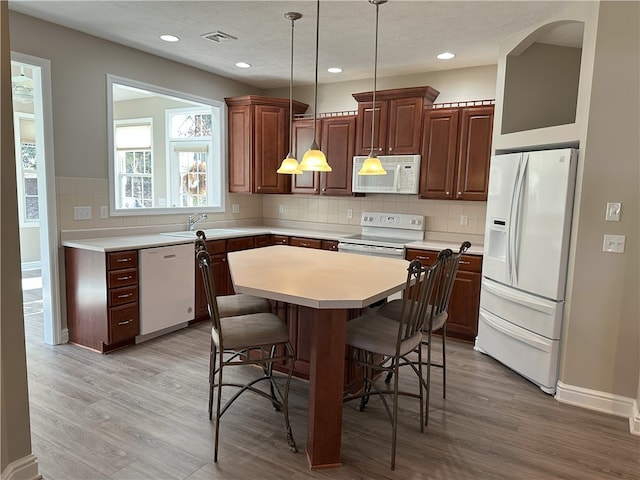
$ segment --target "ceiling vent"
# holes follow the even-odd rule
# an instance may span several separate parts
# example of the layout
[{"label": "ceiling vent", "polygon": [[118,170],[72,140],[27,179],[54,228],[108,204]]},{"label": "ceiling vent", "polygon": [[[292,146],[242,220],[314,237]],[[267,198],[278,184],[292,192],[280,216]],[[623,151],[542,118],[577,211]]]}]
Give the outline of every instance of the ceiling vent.
[{"label": "ceiling vent", "polygon": [[213,32],[201,35],[203,38],[211,40],[217,42],[233,40],[236,40],[237,38],[233,36],[223,32],[219,31],[214,31],[216,32]]}]

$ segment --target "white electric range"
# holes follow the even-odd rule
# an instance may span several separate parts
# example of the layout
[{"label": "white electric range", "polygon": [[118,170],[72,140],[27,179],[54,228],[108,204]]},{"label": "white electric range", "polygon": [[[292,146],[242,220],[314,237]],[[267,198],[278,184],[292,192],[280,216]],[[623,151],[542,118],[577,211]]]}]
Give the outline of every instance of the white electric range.
[{"label": "white electric range", "polygon": [[387,213],[371,212],[363,212],[360,223],[362,227],[361,234],[340,238],[338,246],[339,251],[359,254],[400,258],[404,258],[405,252],[404,244],[424,239],[425,220],[423,215]]}]

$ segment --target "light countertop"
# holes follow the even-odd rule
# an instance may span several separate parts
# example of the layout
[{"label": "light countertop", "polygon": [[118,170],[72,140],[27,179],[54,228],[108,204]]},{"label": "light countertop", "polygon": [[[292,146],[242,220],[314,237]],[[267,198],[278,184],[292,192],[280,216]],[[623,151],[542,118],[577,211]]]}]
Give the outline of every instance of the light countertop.
[{"label": "light countertop", "polygon": [[[188,231],[176,232],[116,236],[76,239],[66,239],[62,241],[62,246],[101,252],[108,252],[135,249],[149,248],[188,243],[192,243],[195,238],[195,231],[192,237],[187,237]],[[323,230],[269,226],[257,226],[255,227],[225,227],[204,229],[207,240],[211,240],[270,234],[289,236],[295,236],[336,241],[351,235],[341,231]],[[439,240],[423,240],[421,241],[411,241],[404,245],[408,248],[438,250],[449,248],[457,252],[461,242],[450,242]],[[478,255],[483,255],[483,245],[472,245],[467,254]]]}]

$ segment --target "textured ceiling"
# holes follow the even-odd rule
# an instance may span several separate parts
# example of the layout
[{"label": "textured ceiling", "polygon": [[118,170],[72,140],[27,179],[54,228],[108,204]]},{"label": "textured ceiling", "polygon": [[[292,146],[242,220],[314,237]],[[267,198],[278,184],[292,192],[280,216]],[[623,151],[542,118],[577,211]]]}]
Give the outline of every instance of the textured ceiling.
[{"label": "textured ceiling", "polygon": [[[214,0],[210,1],[55,1],[9,0],[10,9],[250,84],[263,89],[287,86],[289,81],[291,22],[283,17],[286,12],[296,11],[304,16],[295,23],[294,77],[296,84],[313,84],[315,74],[316,2],[307,0],[277,1]],[[569,1],[452,1],[391,0],[380,6],[378,77],[492,64],[497,63],[499,43],[505,38],[556,15],[568,7]],[[323,0],[320,4],[319,83],[365,79],[373,77],[375,7],[366,0]],[[201,36],[219,30],[238,39],[216,43]],[[435,56],[444,51],[454,51],[458,57],[449,61],[436,60]],[[158,39],[159,35],[166,33],[180,37],[181,42],[167,43]],[[341,74],[329,74],[326,70],[330,65],[344,68]],[[249,62],[253,68],[243,70],[234,66],[237,61]]]}]

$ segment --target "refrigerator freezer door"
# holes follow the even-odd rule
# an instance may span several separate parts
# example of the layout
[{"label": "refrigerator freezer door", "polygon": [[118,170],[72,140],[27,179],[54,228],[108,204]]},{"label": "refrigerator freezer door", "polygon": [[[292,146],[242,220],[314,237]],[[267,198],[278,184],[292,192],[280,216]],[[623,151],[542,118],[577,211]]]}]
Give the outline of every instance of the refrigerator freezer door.
[{"label": "refrigerator freezer door", "polygon": [[528,331],[510,323],[480,308],[478,337],[476,341],[476,349],[491,356],[539,386],[546,393],[553,394],[556,388],[560,340],[551,340]]},{"label": "refrigerator freezer door", "polygon": [[538,297],[492,281],[484,277],[482,282],[481,297],[481,307],[493,314],[525,329],[549,339],[559,339],[561,334],[562,319],[564,302],[553,301]]},{"label": "refrigerator freezer door", "polygon": [[567,268],[567,261],[572,212],[577,154],[575,150],[565,149],[533,152],[524,154],[520,195],[516,195],[516,213],[512,219],[511,227],[513,244],[512,267],[513,286],[521,290],[555,300],[562,300],[564,296]]},{"label": "refrigerator freezer door", "polygon": [[501,283],[509,285],[512,283],[511,268],[511,251],[509,243],[512,211],[511,206],[514,202],[516,182],[519,177],[523,153],[510,154],[494,156],[491,160],[491,168],[488,193],[485,234],[485,248],[483,262],[483,275]]}]

